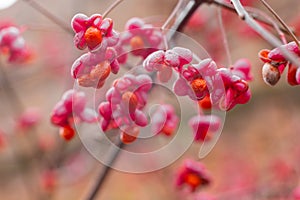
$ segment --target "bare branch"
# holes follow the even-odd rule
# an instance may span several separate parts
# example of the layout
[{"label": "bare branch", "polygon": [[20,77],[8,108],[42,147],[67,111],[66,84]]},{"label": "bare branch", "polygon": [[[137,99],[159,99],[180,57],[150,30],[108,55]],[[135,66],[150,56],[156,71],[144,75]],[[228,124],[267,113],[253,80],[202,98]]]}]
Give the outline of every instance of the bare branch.
[{"label": "bare branch", "polygon": [[106,10],[103,14],[103,18],[104,18],[115,8],[121,3],[124,1],[122,0],[116,0],[110,7],[106,9]]},{"label": "bare branch", "polygon": [[281,18],[272,8],[265,0],[260,0],[264,5],[275,17],[288,32],[294,40],[299,48],[300,48],[300,45],[298,40],[294,33],[293,33],[287,25]]},{"label": "bare branch", "polygon": [[243,20],[263,38],[275,47],[279,47],[285,57],[296,66],[300,67],[300,63],[295,54],[281,47],[282,44],[281,41],[272,34],[265,29],[254,20],[245,9],[242,5],[239,0],[231,0],[240,18]]},{"label": "bare branch", "polygon": [[[263,19],[265,18],[262,18],[256,13],[252,11],[248,8],[245,8],[245,10],[247,10],[253,19],[254,19],[266,25],[270,26],[274,26],[273,23],[269,22],[270,21]],[[235,12],[236,12],[235,8],[231,4],[224,2],[221,0],[214,0],[210,1],[210,3],[215,5],[220,6],[230,11]],[[284,32],[285,33],[289,34],[287,30],[285,28],[281,27],[280,26],[280,30]],[[291,27],[290,30],[292,31]]]},{"label": "bare branch", "polygon": [[119,139],[118,141],[117,148],[113,148],[111,152],[108,153],[110,154],[109,159],[107,165],[105,165],[103,171],[101,168],[100,172],[96,178],[95,182],[93,186],[88,194],[86,198],[86,200],[94,200],[100,190],[101,187],[105,181],[110,171],[112,165],[113,165],[119,154],[121,149],[124,147],[124,143]]},{"label": "bare branch", "polygon": [[33,8],[37,11],[39,12],[53,22],[67,32],[73,35],[74,34],[72,30],[68,24],[67,24],[63,21],[51,13],[49,11],[34,0],[22,0],[27,3]]},{"label": "bare branch", "polygon": [[226,54],[227,58],[228,65],[229,67],[232,63],[232,60],[230,51],[227,37],[226,32],[223,21],[221,8],[220,6],[217,10],[218,15],[218,19],[221,33],[222,34],[222,38]]},{"label": "bare branch", "polygon": [[178,2],[176,6],[173,10],[172,12],[167,19],[163,25],[162,24],[161,30],[164,31],[169,26],[171,21],[175,16],[183,2],[183,0],[178,0]]}]

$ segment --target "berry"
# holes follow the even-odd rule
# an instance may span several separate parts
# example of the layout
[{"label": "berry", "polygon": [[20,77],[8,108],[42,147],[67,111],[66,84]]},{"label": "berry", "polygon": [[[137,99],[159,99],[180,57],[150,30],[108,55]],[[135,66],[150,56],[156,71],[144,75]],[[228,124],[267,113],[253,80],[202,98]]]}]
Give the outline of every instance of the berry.
[{"label": "berry", "polygon": [[295,41],[294,41],[287,44],[282,45],[279,47],[275,48],[272,50],[266,50],[264,49],[259,52],[259,56],[261,60],[265,63],[262,70],[264,80],[267,84],[271,85],[275,85],[279,80],[281,75],[286,67],[287,65],[288,67],[287,80],[290,85],[295,86],[300,84],[300,72],[297,67],[290,63],[285,57],[282,53],[281,49],[283,48],[293,53],[297,56],[300,57],[300,50]]},{"label": "berry", "polygon": [[134,113],[137,107],[138,103],[138,101],[136,95],[133,93],[128,91],[126,92],[122,95],[122,101],[124,106],[129,108],[129,113]]},{"label": "berry", "polygon": [[102,39],[102,34],[100,30],[94,27],[89,27],[86,31],[84,35],[84,38],[86,42],[89,49],[93,49],[100,44],[101,44],[103,37]]},{"label": "berry", "polygon": [[68,141],[68,140],[72,139],[75,134],[75,133],[72,127],[75,122],[80,122],[82,121],[90,123],[96,122],[98,117],[94,112],[92,113],[91,114],[90,109],[86,108],[86,98],[84,93],[82,92],[78,92],[74,90],[67,90],[63,95],[61,99],[55,106],[51,114],[51,122],[55,125],[60,127],[60,134],[62,138]]},{"label": "berry", "polygon": [[191,82],[191,86],[196,95],[200,93],[202,93],[206,90],[207,90],[206,80],[205,82],[205,80],[201,78],[198,78],[196,79]]},{"label": "berry", "polygon": [[271,86],[274,86],[279,80],[281,76],[279,71],[277,67],[274,66],[269,63],[265,63],[262,69],[262,74],[264,82]]},{"label": "berry", "polygon": [[87,52],[89,53],[84,54],[75,61],[72,66],[71,73],[74,79],[76,79],[80,86],[87,87],[93,87],[98,89],[102,87],[110,74],[110,72],[117,74],[119,70],[119,64],[116,58],[116,51],[112,48],[109,47],[103,52],[100,51],[96,53]]},{"label": "berry", "polygon": [[211,180],[210,176],[205,167],[202,163],[191,160],[185,160],[183,165],[179,171],[177,175],[176,184],[178,186],[187,185],[193,193],[197,188],[200,188],[206,186],[210,184]]},{"label": "berry", "polygon": [[203,115],[198,115],[193,117],[189,120],[189,124],[193,131],[195,141],[201,141],[208,140],[212,138],[212,134],[216,132],[220,129],[221,125],[221,121],[220,120],[217,116],[212,115],[208,115],[202,116]]},{"label": "berry", "polygon": [[208,110],[212,108],[211,100],[209,94],[207,94],[202,100],[198,101],[198,103],[199,107],[203,109]]},{"label": "berry", "polygon": [[64,126],[66,127],[61,127],[59,131],[59,133],[61,137],[62,138],[67,141],[69,141],[75,136],[75,132],[73,128],[69,126]]},{"label": "berry", "polygon": [[143,39],[139,36],[134,36],[136,37],[131,38],[130,43],[131,48],[134,49],[140,49],[144,48],[144,43]]},{"label": "berry", "polygon": [[139,131],[138,127],[126,127],[121,133],[120,138],[123,143],[128,144],[134,142],[136,140],[139,133]]},{"label": "berry", "polygon": [[108,18],[102,19],[102,16],[98,14],[94,14],[90,18],[83,14],[76,14],[73,18],[71,24],[74,31],[75,32],[74,41],[76,47],[81,50],[85,49],[87,47],[91,52],[104,51],[109,47],[111,47],[117,44],[119,38],[117,34],[113,29],[113,21]]},{"label": "berry", "polygon": [[22,63],[28,61],[32,57],[32,53],[26,45],[24,38],[21,35],[21,30],[18,28],[14,26],[9,26],[1,29],[0,30],[0,49],[1,51],[9,53],[9,56],[8,61],[11,62],[17,62]]},{"label": "berry", "polygon": [[173,106],[169,104],[162,104],[155,112],[152,116],[151,118],[152,120],[152,125],[151,130],[153,134],[159,134],[161,133],[166,135],[167,136],[171,136],[176,131],[179,120],[178,116],[176,115],[175,110]]}]

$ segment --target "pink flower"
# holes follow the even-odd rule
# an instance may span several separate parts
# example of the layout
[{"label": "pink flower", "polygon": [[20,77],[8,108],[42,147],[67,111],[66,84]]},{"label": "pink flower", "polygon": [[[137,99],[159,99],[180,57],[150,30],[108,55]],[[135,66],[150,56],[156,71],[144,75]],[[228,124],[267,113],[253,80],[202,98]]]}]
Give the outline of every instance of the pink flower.
[{"label": "pink flower", "polygon": [[[295,53],[299,58],[300,56],[300,50],[296,43],[294,41],[287,44],[285,44],[280,47],[275,48],[271,50],[264,49],[259,52],[259,56],[261,60],[265,63],[263,70],[263,77],[266,83],[270,85],[275,85],[278,81],[280,78],[280,74],[282,74],[287,65],[288,66],[288,70],[287,77],[288,83],[293,86],[298,85],[300,84],[300,71],[299,67],[295,66],[287,60],[283,54],[282,55],[281,48],[287,49],[285,50]],[[274,75],[274,71],[276,71],[276,74]]]},{"label": "pink flower", "polygon": [[194,192],[197,188],[201,188],[210,184],[211,180],[210,176],[205,167],[202,163],[194,161],[189,159],[190,160],[185,160],[183,165],[179,171],[176,178],[176,185],[178,186],[187,185],[190,189],[191,192]]},{"label": "pink flower", "polygon": [[108,101],[102,102],[99,106],[99,113],[102,117],[101,122],[102,131],[106,131],[110,129],[122,129],[121,138],[124,143],[129,143],[135,140],[139,132],[138,126],[143,127],[147,125],[148,121],[146,115],[142,111],[147,101],[147,92],[151,89],[152,85],[152,81],[150,77],[146,75],[140,75],[136,76],[128,74],[119,79],[114,82],[113,86],[106,94],[106,100]]},{"label": "pink flower", "polygon": [[251,64],[249,60],[244,58],[236,61],[234,65],[230,68],[232,73],[235,75],[239,76],[242,79],[246,81],[252,81],[253,79],[253,75],[251,73]]},{"label": "pink flower", "polygon": [[117,74],[120,67],[118,62],[116,58],[116,51],[112,48],[107,48],[104,52],[100,51],[93,53],[89,52],[84,54],[75,61],[72,66],[71,72],[72,76],[76,79],[79,84],[84,87],[88,87],[101,88],[110,74],[110,72]]},{"label": "pink flower", "polygon": [[300,68],[293,65],[294,64],[288,63],[288,71],[287,75],[288,83],[293,86],[298,85],[300,85]]},{"label": "pink flower", "polygon": [[296,200],[300,200],[300,186],[299,186],[295,188],[293,192],[293,199]]},{"label": "pink flower", "polygon": [[268,57],[271,60],[277,62],[287,62],[286,58],[285,58],[280,49],[283,48],[294,53],[299,56],[300,56],[300,50],[295,41],[294,41],[287,44],[282,45],[279,49],[279,47],[275,48],[269,52]]},{"label": "pink flower", "polygon": [[68,90],[63,94],[62,98],[55,106],[52,111],[51,116],[51,122],[55,125],[61,127],[60,132],[60,134],[64,139],[69,140],[74,136],[74,131],[73,126],[74,120],[78,120],[90,123],[96,122],[97,121],[97,117],[95,113],[86,107],[86,98],[84,93],[82,92],[78,92],[74,90]]},{"label": "pink flower", "polygon": [[184,96],[188,95],[192,100],[202,100],[208,93],[209,95],[209,90],[211,90],[214,88],[216,72],[217,68],[216,64],[210,59],[204,59],[206,60],[202,60],[199,64],[195,65],[189,65],[186,69],[182,69],[181,73],[181,77],[176,81],[173,87],[174,88],[174,92],[179,96]]},{"label": "pink flower", "polygon": [[251,97],[251,93],[247,82],[238,76],[233,74],[229,69],[225,68],[221,68],[217,70],[219,75],[222,79],[224,85],[225,93],[220,96],[216,96],[215,93],[210,94],[213,96],[212,98],[214,102],[219,102],[219,107],[223,110],[230,110],[238,104],[245,104],[249,101]]},{"label": "pink flower", "polygon": [[176,130],[178,125],[179,119],[175,112],[175,111],[172,105],[168,104],[163,104],[159,106],[159,107],[155,112],[152,117],[152,125],[151,129],[152,133],[157,134],[162,133],[168,136],[172,135]]},{"label": "pink flower", "polygon": [[118,41],[118,37],[117,33],[113,29],[113,23],[112,19],[108,18],[103,19],[100,14],[95,14],[88,18],[86,15],[79,13],[74,16],[71,23],[73,29],[75,33],[74,42],[77,48],[82,50],[88,47],[89,50],[93,52],[97,51],[101,49],[104,50],[109,47],[116,45]]},{"label": "pink flower", "polygon": [[194,140],[197,141],[203,141],[211,139],[212,136],[213,138],[213,133],[218,131],[220,129],[221,125],[221,121],[219,117],[212,115],[199,115],[192,117],[189,121],[189,126],[192,128],[194,136]]},{"label": "pink flower", "polygon": [[193,55],[191,51],[187,49],[179,47],[176,47],[167,51],[159,50],[151,54],[144,60],[143,65],[146,70],[150,72],[157,71],[158,73],[158,77],[161,82],[166,82],[171,78],[172,74],[172,69],[174,69],[178,71],[181,71],[182,67],[187,64],[188,64],[192,61],[193,57]]},{"label": "pink flower", "polygon": [[11,62],[19,62],[21,63],[29,60],[31,56],[31,53],[25,42],[24,38],[21,35],[21,30],[14,26],[11,26],[0,29],[0,48],[5,51],[5,50],[8,51],[9,55],[8,61]]},{"label": "pink flower", "polygon": [[18,127],[22,129],[27,129],[32,127],[36,125],[41,119],[41,114],[39,110],[40,109],[34,108],[29,108],[25,110],[18,119],[17,122]]},{"label": "pink flower", "polygon": [[[133,18],[129,20],[128,21],[125,26],[125,32],[120,35],[120,41],[118,46],[129,46],[130,48],[131,53],[136,56],[140,56],[145,59],[148,55],[152,53],[158,49],[160,49],[163,39],[161,38],[163,38],[162,34],[160,30],[156,28],[156,29],[150,24],[146,24],[142,19],[138,18]],[[122,48],[119,49],[122,50]]]},{"label": "pink flower", "polygon": [[229,69],[225,68],[217,68],[216,64],[210,59],[203,59],[198,65],[193,64],[179,70],[180,74],[179,79],[175,82],[173,87],[175,93],[179,96],[189,96],[192,100],[199,101],[210,95],[210,100],[213,105],[219,104],[220,109],[225,110],[229,110],[233,108],[236,104],[244,104],[249,101],[251,96],[247,81],[252,79],[252,75],[250,73],[250,63],[246,60],[240,60],[236,62],[234,66]]}]

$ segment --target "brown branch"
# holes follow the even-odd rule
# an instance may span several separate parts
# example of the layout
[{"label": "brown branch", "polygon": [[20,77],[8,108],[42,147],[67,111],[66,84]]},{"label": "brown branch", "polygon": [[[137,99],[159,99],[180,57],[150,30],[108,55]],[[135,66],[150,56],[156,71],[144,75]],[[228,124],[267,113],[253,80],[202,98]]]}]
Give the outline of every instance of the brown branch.
[{"label": "brown branch", "polygon": [[[208,3],[223,7],[224,8],[228,10],[236,13],[236,11],[234,7],[233,5],[232,7],[232,5],[221,0],[211,0],[213,1],[209,1]],[[244,9],[247,10],[253,19],[254,19],[266,25],[273,27],[274,25],[272,23],[265,19],[257,15],[256,13],[252,12],[246,8]],[[288,30],[282,27],[279,27],[280,30],[287,34],[289,34]],[[289,28],[292,32],[293,32],[291,28]]]},{"label": "brown branch", "polygon": [[109,9],[108,7],[105,12],[103,14],[103,18],[104,18],[115,8],[121,3],[124,1],[122,0],[116,0],[110,7],[109,5]]},{"label": "brown branch", "polygon": [[242,5],[239,0],[231,0],[240,18],[243,20],[254,30],[263,38],[268,42],[275,47],[279,47],[284,56],[291,62],[295,65],[299,67],[300,67],[300,63],[295,54],[291,52],[290,52],[284,48],[281,47],[282,44],[281,41],[272,34],[266,30],[253,19],[245,9]]},{"label": "brown branch", "polygon": [[161,27],[161,31],[162,29],[163,33],[165,29],[169,27],[167,26],[169,26],[172,19],[174,18],[180,7],[183,2],[183,0],[178,0],[178,3],[177,4],[170,15],[169,16],[165,22]]},{"label": "brown branch", "polygon": [[68,24],[67,24],[56,16],[54,15],[45,8],[38,3],[34,0],[22,0],[27,3],[34,9],[46,17],[60,27],[68,33],[73,35],[74,34],[73,31]]},{"label": "brown branch", "polygon": [[191,0],[186,6],[185,8],[177,18],[175,22],[171,28],[171,32],[170,30],[167,38],[168,40],[169,41],[175,37],[176,33],[182,31],[184,27],[190,18],[200,5],[206,1],[204,0]]},{"label": "brown branch", "polygon": [[227,58],[228,66],[231,66],[232,64],[232,59],[229,46],[227,37],[225,27],[223,21],[221,8],[220,6],[217,10],[218,19],[219,23],[219,27],[221,32],[223,44],[226,54]]},{"label": "brown branch", "polygon": [[287,31],[289,35],[293,38],[299,48],[300,48],[300,45],[298,40],[296,36],[291,30],[288,26],[275,11],[265,0],[260,0],[264,5],[274,16],[281,24]]},{"label": "brown branch", "polygon": [[[25,108],[15,89],[9,79],[5,69],[4,70],[4,65],[0,64],[0,86],[3,90],[6,95],[7,99],[8,100],[15,117],[17,118],[21,114],[22,114]],[[20,172],[20,176],[27,193],[30,198],[37,199],[41,198],[40,194],[35,192],[34,193],[34,188],[30,185],[27,184],[27,178],[22,172],[21,167],[23,163],[23,158],[21,157],[20,156],[15,148],[11,147],[12,151],[14,155],[14,158],[16,162],[19,167]],[[12,135],[10,135],[9,139],[13,141]],[[26,136],[24,142],[29,142]]]},{"label": "brown branch", "polygon": [[111,152],[109,152],[110,156],[109,157],[108,163],[105,165],[103,170],[100,170],[100,172],[97,176],[95,182],[90,191],[85,199],[87,200],[91,200],[95,199],[95,198],[99,192],[101,187],[105,181],[108,176],[109,173],[112,165],[113,165],[119,154],[121,150],[124,146],[124,144],[119,138],[118,143],[116,146],[118,148],[113,148]]}]

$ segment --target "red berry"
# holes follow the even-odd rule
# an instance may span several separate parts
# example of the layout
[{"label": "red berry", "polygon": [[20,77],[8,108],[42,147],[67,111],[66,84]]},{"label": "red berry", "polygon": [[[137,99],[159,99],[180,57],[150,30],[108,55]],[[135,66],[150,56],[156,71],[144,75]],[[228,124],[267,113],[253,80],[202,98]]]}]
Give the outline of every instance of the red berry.
[{"label": "red berry", "polygon": [[293,86],[298,85],[299,85],[296,79],[296,75],[298,67],[295,66],[291,64],[289,64],[287,76],[288,83]]},{"label": "red berry", "polygon": [[171,136],[175,130],[176,126],[174,129],[174,127],[166,126],[166,125],[162,128],[161,132],[168,136]]},{"label": "red berry", "polygon": [[122,95],[122,100],[124,104],[128,109],[129,107],[129,112],[131,113],[135,113],[134,112],[136,109],[138,104],[138,100],[136,96],[133,92],[128,92],[130,91],[126,92]]},{"label": "red berry", "polygon": [[94,27],[89,27],[86,31],[84,35],[84,38],[88,47],[91,49],[95,48],[97,46],[101,43],[103,38],[102,39],[102,34],[100,30]]},{"label": "red berry", "polygon": [[106,61],[107,62],[103,62],[97,65],[96,66],[93,70],[91,70],[90,74],[92,78],[95,78],[99,80],[100,81],[104,81],[109,75],[111,71],[111,68],[108,62]]},{"label": "red berry", "polygon": [[191,82],[191,86],[196,95],[203,92],[207,89],[207,85],[205,80],[201,78],[198,78],[196,79]]},{"label": "red berry", "polygon": [[212,106],[209,94],[205,96],[202,100],[198,101],[198,106],[199,104],[200,108],[205,109],[207,110],[212,108]]},{"label": "red berry", "polygon": [[172,75],[172,69],[171,67],[164,64],[163,64],[161,68],[161,72],[160,70],[159,73],[157,75],[159,80],[164,83],[169,81]]},{"label": "red berry", "polygon": [[63,126],[65,127],[61,127],[59,131],[60,136],[64,139],[64,140],[69,141],[75,136],[75,132],[73,128],[69,126]]},{"label": "red berry", "polygon": [[195,188],[196,188],[201,185],[202,181],[200,176],[198,174],[194,173],[188,173],[185,177],[184,179],[186,184],[190,185],[190,186],[194,192]]},{"label": "red berry", "polygon": [[144,44],[143,40],[140,36],[136,36],[134,37],[130,40],[130,44],[133,50],[137,49],[141,49],[144,48]]},{"label": "red berry", "polygon": [[262,73],[264,82],[271,86],[273,86],[279,81],[280,77],[281,77],[280,72],[277,67],[274,66],[269,63],[265,63],[262,69]]},{"label": "red berry", "polygon": [[138,127],[127,127],[126,129],[121,132],[120,138],[123,143],[127,144],[131,143],[136,140],[139,133],[139,131]]},{"label": "red berry", "polygon": [[264,49],[262,50],[258,53],[260,59],[264,62],[270,62],[271,60],[268,56],[270,52],[270,50]]}]

